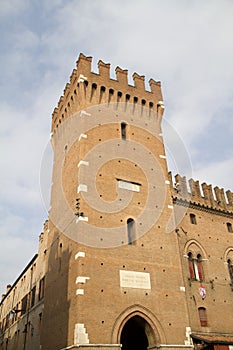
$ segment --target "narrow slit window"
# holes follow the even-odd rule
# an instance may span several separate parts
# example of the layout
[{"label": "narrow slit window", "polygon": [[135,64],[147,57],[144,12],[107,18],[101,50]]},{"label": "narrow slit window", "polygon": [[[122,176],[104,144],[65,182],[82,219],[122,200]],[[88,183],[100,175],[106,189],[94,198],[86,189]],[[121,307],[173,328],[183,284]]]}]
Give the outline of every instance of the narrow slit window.
[{"label": "narrow slit window", "polygon": [[130,218],[127,221],[127,230],[128,240],[128,244],[132,244],[136,237],[135,236],[135,223],[134,219]]},{"label": "narrow slit window", "polygon": [[127,124],[125,123],[121,123],[121,136],[122,140],[126,140],[126,130]]},{"label": "narrow slit window", "polygon": [[36,290],[36,286],[34,286],[31,291],[31,306],[32,308],[35,304],[35,300]]},{"label": "narrow slit window", "polygon": [[233,231],[232,224],[228,222],[227,222],[226,226],[227,225],[228,232],[233,233]]},{"label": "narrow slit window", "polygon": [[197,222],[196,219],[196,215],[191,213],[190,216],[190,220],[191,224],[195,224],[196,226]]},{"label": "narrow slit window", "polygon": [[39,285],[39,293],[38,298],[39,302],[44,296],[45,284],[45,277],[44,277],[40,280]]}]

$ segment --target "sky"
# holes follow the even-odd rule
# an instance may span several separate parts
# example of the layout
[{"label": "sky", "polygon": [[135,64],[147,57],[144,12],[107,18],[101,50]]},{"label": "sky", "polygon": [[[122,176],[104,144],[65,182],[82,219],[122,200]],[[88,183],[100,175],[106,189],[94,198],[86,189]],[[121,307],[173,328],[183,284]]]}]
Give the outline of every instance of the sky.
[{"label": "sky", "polygon": [[[227,0],[84,0],[0,0],[0,68],[0,113],[1,117],[0,136],[1,147],[0,198],[1,225],[0,230],[0,292],[4,294],[7,283],[12,284],[37,251],[39,234],[43,229],[43,224],[47,217],[48,204],[45,199],[49,196],[41,179],[41,173],[49,179],[50,169],[45,160],[51,159],[50,140],[51,115],[60,97],[73,69],[80,52],[93,57],[93,71],[97,71],[97,63],[100,59],[107,63],[111,63],[111,74],[113,78],[116,65],[128,70],[131,77],[134,72],[144,76],[147,82],[152,78],[161,81],[165,108],[164,119],[173,131],[171,135],[167,131],[166,142],[167,152],[171,155],[169,166],[173,171],[177,170],[172,159],[175,155],[176,145],[172,143],[175,134],[183,144],[191,163],[191,176],[196,180],[224,188],[233,190],[233,24],[233,0]],[[183,175],[190,176],[190,169],[181,166],[178,170]]]}]

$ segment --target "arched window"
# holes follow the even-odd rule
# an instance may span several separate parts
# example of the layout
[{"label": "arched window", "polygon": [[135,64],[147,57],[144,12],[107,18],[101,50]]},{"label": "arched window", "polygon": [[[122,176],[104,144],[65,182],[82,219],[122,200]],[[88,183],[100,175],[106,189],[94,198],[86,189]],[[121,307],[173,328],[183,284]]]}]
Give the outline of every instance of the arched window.
[{"label": "arched window", "polygon": [[127,124],[123,122],[121,124],[121,136],[122,140],[126,140],[126,130]]},{"label": "arched window", "polygon": [[202,282],[204,279],[203,269],[202,262],[202,258],[200,254],[197,254],[197,255],[196,259],[190,251],[188,254],[188,261],[190,277],[191,280],[196,280]]},{"label": "arched window", "polygon": [[196,215],[192,213],[190,215],[190,220],[191,224],[195,224],[196,226],[197,222],[196,219]]},{"label": "arched window", "polygon": [[228,264],[228,268],[231,282],[232,285],[233,283],[233,264],[231,260],[232,259],[228,259],[227,264]]},{"label": "arched window", "polygon": [[135,236],[135,221],[131,218],[130,217],[127,221],[127,232],[128,240],[128,244],[132,244],[136,237]]},{"label": "arched window", "polygon": [[206,309],[203,307],[199,307],[198,310],[200,322],[201,326],[205,327],[208,326],[207,317]]}]

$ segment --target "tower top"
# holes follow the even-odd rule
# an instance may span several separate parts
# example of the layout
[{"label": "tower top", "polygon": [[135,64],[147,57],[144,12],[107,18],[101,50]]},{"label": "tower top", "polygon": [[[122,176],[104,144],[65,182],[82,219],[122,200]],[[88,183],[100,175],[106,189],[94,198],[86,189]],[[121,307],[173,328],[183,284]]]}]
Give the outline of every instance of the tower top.
[{"label": "tower top", "polygon": [[54,110],[52,114],[52,131],[54,131],[59,125],[64,120],[78,111],[89,106],[105,103],[119,103],[121,102],[138,104],[158,112],[159,116],[162,117],[164,107],[162,99],[161,83],[152,79],[149,80],[150,91],[145,90],[145,77],[134,72],[133,77],[134,85],[129,85],[128,80],[128,70],[122,69],[120,67],[116,67],[115,71],[116,75],[116,79],[110,78],[110,64],[99,60],[98,65],[98,74],[91,71],[92,63],[92,58],[81,53],[76,63],[76,69],[74,69],[70,77],[70,82],[66,84],[63,95],[59,99],[58,105]]}]

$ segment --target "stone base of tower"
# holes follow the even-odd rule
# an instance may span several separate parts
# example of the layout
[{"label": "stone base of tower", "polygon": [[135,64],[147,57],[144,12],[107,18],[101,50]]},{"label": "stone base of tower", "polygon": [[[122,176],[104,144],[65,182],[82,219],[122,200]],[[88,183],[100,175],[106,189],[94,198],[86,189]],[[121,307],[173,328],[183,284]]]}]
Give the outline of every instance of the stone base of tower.
[{"label": "stone base of tower", "polygon": [[[84,350],[121,350],[122,346],[121,344],[81,344],[79,345],[73,345],[66,348],[60,349],[63,350],[71,350],[75,349]],[[189,350],[191,350],[195,347],[192,345],[182,345],[175,344],[177,345],[171,344],[161,344],[151,347],[149,347],[148,350],[185,350],[183,349]]]},{"label": "stone base of tower", "polygon": [[121,344],[81,344],[77,345],[73,345],[66,348],[60,349],[63,350],[74,350],[72,349],[87,350],[121,350]]}]

